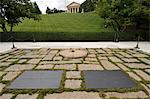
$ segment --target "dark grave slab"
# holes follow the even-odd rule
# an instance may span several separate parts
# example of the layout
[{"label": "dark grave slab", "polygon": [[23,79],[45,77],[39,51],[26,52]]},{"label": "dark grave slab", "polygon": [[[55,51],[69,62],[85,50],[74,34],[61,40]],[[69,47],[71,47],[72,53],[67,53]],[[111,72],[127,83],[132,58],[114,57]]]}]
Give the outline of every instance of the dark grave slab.
[{"label": "dark grave slab", "polygon": [[60,84],[63,71],[26,71],[22,74],[10,84],[11,85],[6,88],[15,89],[46,89],[50,88],[54,89],[59,88]]},{"label": "dark grave slab", "polygon": [[85,82],[86,88],[92,89],[105,88],[128,88],[135,87],[136,85],[136,83],[128,77],[128,75],[122,71],[118,70],[110,71],[112,70],[105,70],[103,71],[83,71],[84,75]]}]

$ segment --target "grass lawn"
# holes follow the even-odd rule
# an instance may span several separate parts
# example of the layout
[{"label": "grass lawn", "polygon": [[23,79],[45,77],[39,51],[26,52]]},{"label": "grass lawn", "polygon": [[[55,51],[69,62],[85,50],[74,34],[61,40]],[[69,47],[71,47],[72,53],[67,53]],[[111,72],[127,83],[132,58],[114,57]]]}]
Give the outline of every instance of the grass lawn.
[{"label": "grass lawn", "polygon": [[[15,36],[15,40],[18,41],[33,41],[34,38],[37,41],[41,41],[60,40],[97,40],[95,41],[104,40],[113,40],[114,31],[110,28],[105,28],[104,25],[104,19],[102,19],[97,15],[94,13],[79,13],[75,14],[65,13],[58,13],[60,14],[41,15],[41,20],[39,21],[35,21],[31,19],[26,19],[21,23],[18,25],[14,27]],[[120,40],[131,40],[135,39],[135,33],[120,33]],[[3,35],[3,40],[7,41],[6,39],[10,38],[6,34],[4,37]]]},{"label": "grass lawn", "polygon": [[15,32],[47,32],[56,32],[54,33],[61,32],[71,33],[80,32],[109,32],[113,30],[104,28],[104,20],[100,18],[99,17],[98,15],[91,13],[87,13],[83,14],[79,13],[75,14],[63,13],[61,13],[59,14],[41,15],[41,19],[40,21],[36,21],[30,20],[28,19],[24,20],[22,24],[20,24],[14,28]]}]

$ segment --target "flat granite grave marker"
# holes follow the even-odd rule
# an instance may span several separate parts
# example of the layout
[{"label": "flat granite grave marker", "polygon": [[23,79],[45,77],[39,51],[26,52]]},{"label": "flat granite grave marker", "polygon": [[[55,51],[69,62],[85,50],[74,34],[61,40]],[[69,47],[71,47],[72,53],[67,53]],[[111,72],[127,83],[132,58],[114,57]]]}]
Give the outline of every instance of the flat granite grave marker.
[{"label": "flat granite grave marker", "polygon": [[50,88],[54,89],[59,88],[60,84],[63,71],[26,71],[22,74],[10,84],[11,85],[6,88],[15,89],[46,89]]},{"label": "flat granite grave marker", "polygon": [[119,70],[105,70],[101,71],[83,71],[84,75],[86,88],[92,89],[103,88],[128,88],[135,87],[136,85],[136,83],[128,77],[128,75],[123,72]]}]

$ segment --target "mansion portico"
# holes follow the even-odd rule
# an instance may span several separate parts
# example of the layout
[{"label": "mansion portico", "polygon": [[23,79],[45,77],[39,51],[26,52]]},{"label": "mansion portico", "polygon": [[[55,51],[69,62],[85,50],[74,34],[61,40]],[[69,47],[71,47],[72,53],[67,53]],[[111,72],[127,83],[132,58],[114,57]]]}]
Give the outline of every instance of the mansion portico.
[{"label": "mansion portico", "polygon": [[70,3],[67,7],[67,12],[70,13],[78,13],[79,12],[80,4],[75,2]]}]

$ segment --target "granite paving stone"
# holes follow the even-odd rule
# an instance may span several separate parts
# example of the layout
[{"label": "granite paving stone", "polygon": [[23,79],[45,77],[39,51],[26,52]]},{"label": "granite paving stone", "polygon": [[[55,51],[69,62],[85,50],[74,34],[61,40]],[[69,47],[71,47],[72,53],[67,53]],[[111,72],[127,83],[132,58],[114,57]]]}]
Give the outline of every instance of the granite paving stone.
[{"label": "granite paving stone", "polygon": [[2,92],[3,88],[7,85],[0,83],[0,84],[0,92]]},{"label": "granite paving stone", "polygon": [[118,98],[122,99],[126,98],[124,99],[129,98],[137,98],[135,99],[140,98],[148,98],[148,96],[142,91],[138,91],[140,92],[129,92],[123,93],[113,92],[109,92],[105,93],[106,97],[104,98],[111,98],[115,97]]},{"label": "granite paving stone", "polygon": [[5,71],[16,71],[29,70],[33,69],[35,66],[36,65],[28,64],[20,64],[22,65],[18,64],[14,64],[16,65],[11,65],[11,66],[5,69]]},{"label": "granite paving stone", "polygon": [[49,54],[45,56],[42,60],[50,60],[48,61],[53,60],[53,57],[56,55],[54,54],[50,54],[49,56]]},{"label": "granite paving stone", "polygon": [[120,58],[114,57],[108,57],[111,61],[116,62],[122,62],[122,60],[118,59]]},{"label": "granite paving stone", "polygon": [[81,72],[79,71],[70,71],[66,72],[66,78],[81,78]]},{"label": "granite paving stone", "polygon": [[65,82],[65,86],[63,87],[73,89],[81,88],[81,86],[82,80],[66,80]]},{"label": "granite paving stone", "polygon": [[38,95],[39,94],[33,94],[31,95],[27,94],[18,94],[16,98],[14,99],[37,99]]},{"label": "granite paving stone", "polygon": [[88,54],[87,57],[92,58],[96,57],[96,54]]},{"label": "granite paving stone", "polygon": [[144,54],[131,54],[135,57],[150,57]]},{"label": "granite paving stone", "polygon": [[144,70],[150,74],[150,69],[149,69]]},{"label": "granite paving stone", "polygon": [[4,75],[5,73],[6,75],[6,72],[0,71],[0,77]]},{"label": "granite paving stone", "polygon": [[146,65],[142,63],[125,63],[125,65],[131,68],[138,69],[143,69],[150,68],[150,65]]},{"label": "granite paving stone", "polygon": [[150,65],[150,59],[142,58],[138,58],[145,63]]},{"label": "granite paving stone", "polygon": [[121,58],[122,60],[128,63],[129,62],[139,62],[137,59],[133,58]]},{"label": "granite paving stone", "polygon": [[132,58],[130,57],[134,57],[129,54],[124,52],[117,52],[120,54],[125,57]]},{"label": "granite paving stone", "polygon": [[7,81],[12,80],[20,74],[22,72],[9,72],[3,77],[2,81],[3,80]]},{"label": "granite paving stone", "polygon": [[63,65],[56,65],[55,64],[54,69],[59,69],[72,70],[76,70],[76,64],[67,64]]},{"label": "granite paving stone", "polygon": [[97,53],[96,50],[92,49],[88,49],[89,53],[92,54],[96,54]]},{"label": "granite paving stone", "polygon": [[85,58],[85,61],[98,61],[97,58]]},{"label": "granite paving stone", "polygon": [[5,67],[9,66],[12,62],[0,62],[0,67]]},{"label": "granite paving stone", "polygon": [[116,56],[120,58],[123,58],[124,56],[117,53],[115,53],[114,56]]},{"label": "granite paving stone", "polygon": [[149,75],[141,70],[134,70],[135,72],[145,80],[150,81],[150,75]]},{"label": "granite paving stone", "polygon": [[107,52],[111,52],[112,50],[108,48],[104,48],[103,50]]},{"label": "granite paving stone", "polygon": [[65,92],[61,93],[57,94],[59,93],[49,94],[48,94],[43,98],[46,99],[101,99],[99,96],[98,92]]},{"label": "granite paving stone", "polygon": [[121,69],[119,68],[115,65],[107,60],[100,60],[101,63],[105,69],[110,70],[116,70]]},{"label": "granite paving stone", "polygon": [[55,56],[53,60],[56,61],[60,61],[64,58],[60,56],[59,56],[56,57]]},{"label": "granite paving stone", "polygon": [[83,62],[78,60],[75,60],[71,61],[43,61],[39,63],[41,64],[74,64],[81,63]]},{"label": "granite paving stone", "polygon": [[26,59],[20,59],[17,63],[21,64],[26,62],[28,60]]},{"label": "granite paving stone", "polygon": [[28,59],[30,59],[35,58],[33,59],[42,58],[45,56],[41,55],[23,55],[19,58]]},{"label": "granite paving stone", "polygon": [[128,50],[128,53],[133,54],[140,53],[136,51],[138,50],[136,50],[132,49],[134,50]]},{"label": "granite paving stone", "polygon": [[38,64],[39,63],[41,59],[32,59],[30,60],[26,63],[33,64]]},{"label": "granite paving stone", "polygon": [[2,94],[4,95],[0,96],[0,99],[13,99],[11,98],[15,95],[11,94]]},{"label": "granite paving stone", "polygon": [[14,62],[19,60],[17,59],[9,59],[6,61],[10,62]]},{"label": "granite paving stone", "polygon": [[52,64],[47,64],[43,65],[39,65],[34,69],[52,69],[54,65]]},{"label": "granite paving stone", "polygon": [[123,70],[126,71],[130,71],[130,69],[124,65],[120,63],[117,63],[115,64]]},{"label": "granite paving stone", "polygon": [[108,58],[106,57],[98,57],[99,60],[108,60]]},{"label": "granite paving stone", "polygon": [[100,49],[96,50],[98,53],[106,53],[104,50]]},{"label": "granite paving stone", "polygon": [[57,54],[58,52],[58,50],[56,49],[51,49],[49,53],[47,54]]},{"label": "granite paving stone", "polygon": [[147,85],[149,88],[150,90],[150,84],[147,84]]},{"label": "granite paving stone", "polygon": [[78,64],[78,69],[82,71],[83,70],[104,70],[102,66],[99,64]]},{"label": "granite paving stone", "polygon": [[99,65],[99,62],[97,61],[83,61],[83,64],[95,64]]},{"label": "granite paving stone", "polygon": [[8,54],[4,55],[1,55],[0,58],[1,59],[5,58],[9,56]]},{"label": "granite paving stone", "polygon": [[110,54],[106,53],[108,54],[97,54],[98,57],[112,57],[113,55],[114,54]]},{"label": "granite paving stone", "polygon": [[83,58],[72,59],[68,58],[63,58],[64,61],[83,61]]},{"label": "granite paving stone", "polygon": [[132,72],[127,72],[129,75],[131,77],[138,81],[142,81],[142,80],[139,76]]},{"label": "granite paving stone", "polygon": [[145,89],[148,93],[150,97],[150,88],[149,88],[145,85],[142,83],[141,84]]}]

